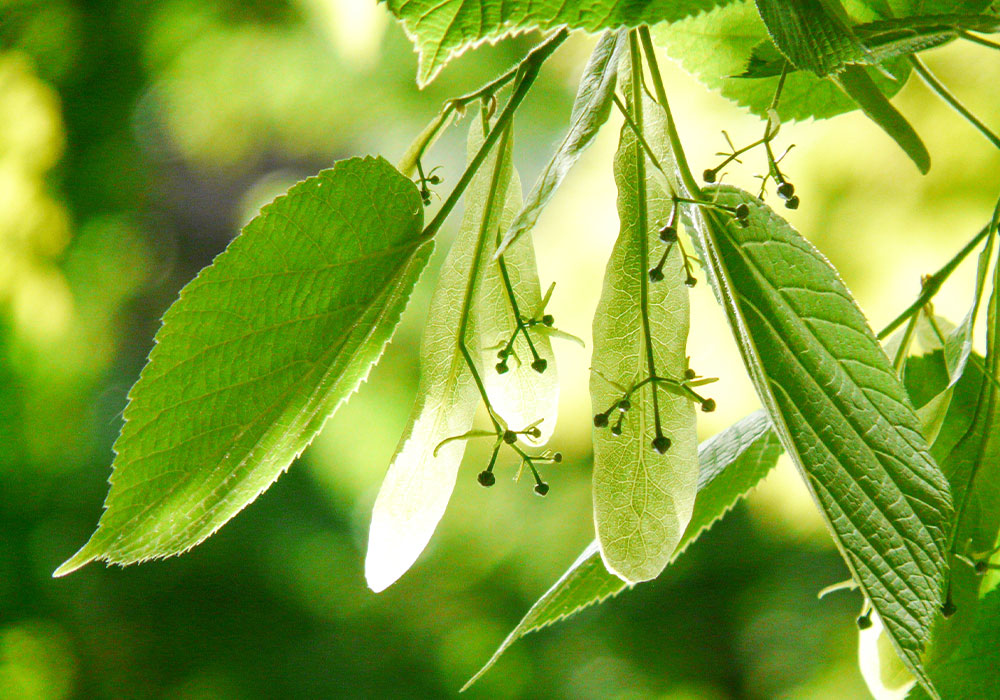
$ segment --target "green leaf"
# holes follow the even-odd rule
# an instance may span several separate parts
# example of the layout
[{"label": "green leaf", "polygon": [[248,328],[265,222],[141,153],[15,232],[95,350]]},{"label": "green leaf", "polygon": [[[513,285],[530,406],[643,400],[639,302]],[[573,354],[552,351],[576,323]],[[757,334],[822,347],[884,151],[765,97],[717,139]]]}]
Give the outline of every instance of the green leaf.
[{"label": "green leaf", "polygon": [[928,684],[919,659],[941,602],[947,570],[946,549],[953,510],[947,481],[928,452],[917,417],[889,361],[850,294],[826,258],[758,199],[732,187],[711,187],[705,194],[726,206],[748,205],[751,214],[745,229],[728,214],[698,209],[692,212],[711,281],[717,287],[748,372],[784,446],[804,477],[853,575],[881,617],[909,669]]},{"label": "green leaf", "polygon": [[921,173],[926,174],[930,168],[930,157],[922,141],[908,122],[892,105],[865,70],[858,65],[850,65],[845,67],[834,77],[834,81],[853,99],[858,103],[864,113],[890,136],[916,164]]},{"label": "green leaf", "polygon": [[[757,411],[727,428],[702,444],[699,449],[700,468],[697,497],[691,519],[670,561],[676,560],[690,544],[727,512],[774,467],[782,451],[765,412]],[[532,607],[479,672],[467,682],[463,690],[470,686],[490,669],[511,644],[527,634],[566,618],[582,609],[600,602],[626,589],[628,585],[606,569],[601,558],[598,544],[595,540],[583,552],[568,570]]]},{"label": "green leaf", "polygon": [[[907,358],[905,366],[906,386],[912,398],[932,396],[925,408],[944,396],[950,397],[944,408],[945,414],[931,448],[931,452],[952,484],[953,495],[965,491],[958,461],[950,457],[958,443],[965,439],[975,421],[984,379],[981,369],[982,358],[972,355],[972,366],[955,385],[949,387],[949,375],[943,350],[939,348],[926,354]],[[936,676],[935,669],[956,647],[968,632],[976,616],[981,578],[966,563],[952,559],[951,571],[951,597],[957,608],[956,614],[949,618],[939,617],[932,628],[930,642],[924,655],[924,663],[932,679]],[[901,663],[880,622],[873,618],[873,627],[859,631],[861,668],[867,683],[877,698],[885,690],[903,692],[915,683],[915,678]],[[980,549],[996,535],[964,528],[972,538],[971,546]]]},{"label": "green leaf", "polygon": [[92,539],[55,573],[62,576],[94,560],[125,564],[178,554],[202,542],[265,490],[305,448],[329,416],[361,383],[391,337],[411,290],[428,259],[432,243],[421,239],[422,205],[415,185],[380,158],[349,159],[300,183],[265,208],[215,261],[186,286],[165,316],[146,367],[130,393],[104,514]]},{"label": "green leaf", "polygon": [[[854,26],[852,31],[867,52],[867,62],[882,63],[890,59],[897,58],[943,45],[959,37],[963,31],[995,32],[1000,24],[998,18],[986,15],[967,15],[945,14],[879,20]],[[746,71],[739,77],[746,78],[762,78],[779,76],[786,63],[786,59],[769,40],[754,47]]]},{"label": "green leaf", "polygon": [[[1000,625],[1000,591],[992,591],[984,597],[978,608],[973,627],[956,650],[933,674],[934,681],[942,696],[950,700],[974,700],[997,697],[1000,692]],[[922,688],[917,688],[907,697],[913,700],[921,700],[928,697]]]},{"label": "green leaf", "polygon": [[513,224],[509,227],[499,248],[500,253],[526,232],[533,229],[540,215],[571,168],[590,145],[609,116],[616,84],[617,71],[623,48],[626,44],[626,33],[620,30],[616,32],[605,32],[598,42],[584,70],[571,113],[570,126],[563,140],[537,181]]},{"label": "green leaf", "polygon": [[[558,410],[559,384],[555,359],[549,334],[537,330],[546,327],[540,324],[529,329],[531,346],[522,332],[518,334],[512,347],[514,354],[507,361],[509,370],[500,375],[494,367],[498,360],[497,351],[506,345],[517,329],[517,319],[508,298],[500,264],[492,260],[497,249],[495,235],[486,252],[485,269],[476,305],[477,321],[483,348],[484,384],[494,408],[507,424],[519,431],[535,423],[541,434],[539,438],[521,437],[530,444],[539,445],[547,442],[555,427]],[[502,258],[522,320],[543,304],[531,233],[519,238],[507,249]],[[507,194],[507,203],[498,230],[505,231],[521,208],[520,182],[515,173]],[[533,367],[532,346],[547,366],[540,374]]]},{"label": "green leaf", "polygon": [[[783,58],[773,45],[752,0],[745,0],[726,5],[694,17],[655,28],[657,42],[664,46],[669,54],[708,87],[719,91],[724,96],[765,119],[774,95]],[[830,80],[822,79],[807,71],[798,71],[787,76],[777,111],[782,121],[828,118],[857,108],[856,104]],[[884,66],[895,78],[877,74],[873,77],[880,89],[890,96],[899,91],[911,72],[907,61],[890,61]],[[769,48],[769,61],[778,61],[778,71],[771,77],[760,79],[736,77],[746,72],[752,56],[760,53],[762,42]]]},{"label": "green leaf", "polygon": [[852,31],[844,11],[838,0],[756,0],[757,9],[775,45],[788,60],[799,69],[808,70],[821,77],[837,72],[848,64],[861,62],[868,58],[868,52]]},{"label": "green leaf", "polygon": [[485,41],[495,42],[504,37],[534,29],[547,30],[561,26],[593,32],[671,21],[696,14],[726,0],[646,0],[637,3],[618,0],[388,0],[387,5],[416,46],[419,56],[418,83],[421,87],[431,82],[446,63],[466,50]]},{"label": "green leaf", "polygon": [[[658,229],[669,218],[674,202],[647,173],[652,167],[632,129],[625,123],[615,161],[620,233],[608,263],[603,290],[594,319],[590,390],[595,413],[615,406],[625,392],[650,376],[650,359],[655,363],[656,376],[681,380],[687,367],[686,343],[689,327],[689,300],[680,248],[674,245],[663,268],[665,280],[649,283],[650,251],[661,252]],[[698,465],[695,408],[691,398],[670,393],[652,382],[631,393],[631,409],[624,413],[614,410],[608,427],[594,427],[594,517],[602,554],[608,569],[632,583],[656,577],[668,563],[689,520],[697,488]],[[668,155],[665,112],[646,96],[628,106],[658,159]],[[672,443],[662,454],[651,446],[662,425],[662,432]],[[649,333],[644,333],[642,298],[647,298]],[[621,417],[621,435],[614,435],[613,428]],[[646,345],[647,334],[651,339],[651,348]]]},{"label": "green leaf", "polygon": [[[460,335],[467,289],[474,288],[465,343],[470,356],[478,362],[481,357],[478,318],[478,305],[487,262],[499,227],[512,177],[510,139],[501,156],[497,147],[484,162],[466,191],[466,210],[457,237],[442,268],[426,322],[420,353],[420,376],[415,405],[374,504],[365,568],[367,583],[375,593],[384,590],[407,571],[427,545],[450,500],[467,441],[447,439],[470,431],[480,399],[477,388],[462,352]],[[470,161],[484,141],[481,119],[473,118],[467,143]],[[478,279],[470,280],[475,266]]]}]

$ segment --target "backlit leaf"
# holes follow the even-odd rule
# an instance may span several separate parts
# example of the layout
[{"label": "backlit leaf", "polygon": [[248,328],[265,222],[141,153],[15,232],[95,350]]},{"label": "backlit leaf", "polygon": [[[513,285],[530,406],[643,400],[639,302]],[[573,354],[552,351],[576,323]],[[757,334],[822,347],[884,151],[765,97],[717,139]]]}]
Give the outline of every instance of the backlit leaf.
[{"label": "backlit leaf", "polygon": [[309,443],[331,413],[358,387],[390,338],[412,288],[428,259],[431,243],[420,239],[423,211],[416,187],[383,159],[355,157],[298,184],[263,209],[221,255],[186,286],[165,316],[147,365],[129,395],[104,514],[91,541],[55,573],[61,576],[95,559],[124,564],[181,553],[203,541],[271,485]]},{"label": "backlit leaf", "polygon": [[929,453],[916,414],[889,361],[850,294],[826,258],[758,199],[732,187],[711,187],[704,194],[726,206],[746,205],[750,212],[747,228],[741,227],[729,213],[699,210],[692,212],[712,283],[717,287],[748,372],[784,446],[816,500],[854,578],[873,605],[910,670],[928,685],[920,657],[940,608],[947,571],[947,545],[953,511],[948,483]]}]

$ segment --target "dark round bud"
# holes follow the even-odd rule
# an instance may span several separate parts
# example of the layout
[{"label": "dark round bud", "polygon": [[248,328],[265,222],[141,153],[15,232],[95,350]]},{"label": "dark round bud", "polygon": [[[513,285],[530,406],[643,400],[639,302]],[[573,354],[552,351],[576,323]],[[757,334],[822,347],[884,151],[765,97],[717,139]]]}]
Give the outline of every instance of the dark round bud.
[{"label": "dark round bud", "polygon": [[794,195],[795,189],[794,185],[789,182],[781,182],[777,188],[777,193],[779,197],[785,200],[790,199]]},{"label": "dark round bud", "polygon": [[485,470],[480,472],[477,478],[480,485],[484,487],[490,487],[494,485],[496,480],[494,475],[491,471]]},{"label": "dark round bud", "polygon": [[941,608],[942,614],[945,618],[949,618],[954,615],[957,611],[957,607],[953,601],[949,598]]},{"label": "dark round bud", "polygon": [[695,370],[689,368],[684,371],[684,377],[687,381],[693,379],[697,376]]},{"label": "dark round bud", "polygon": [[603,413],[600,413],[595,415],[593,420],[594,426],[600,428],[605,427],[609,424],[608,415]]},{"label": "dark round bud", "polygon": [[517,440],[517,435],[514,431],[506,430],[503,434],[503,441],[509,445],[513,445]]},{"label": "dark round bud", "polygon": [[432,183],[430,184],[436,185],[441,184],[443,180],[440,176],[436,175],[432,175],[427,178],[427,182]]},{"label": "dark round bud", "polygon": [[665,454],[671,445],[671,440],[665,436],[659,434],[652,442],[652,447],[660,454]]},{"label": "dark round bud", "polygon": [[703,178],[705,182],[710,183],[714,183],[716,179],[717,174],[714,169],[705,169],[703,173]]},{"label": "dark round bud", "polygon": [[497,357],[502,360],[507,358],[511,354],[511,350],[505,347],[498,351]]},{"label": "dark round bud", "polygon": [[660,229],[659,234],[660,240],[666,243],[672,243],[678,241],[678,236],[676,228],[669,224]]},{"label": "dark round bud", "polygon": [[989,570],[989,566],[988,562],[984,561],[977,561],[974,566],[975,574],[980,575],[985,574]]},{"label": "dark round bud", "polygon": [[740,203],[735,209],[735,215],[737,219],[745,220],[745,219],[749,218],[750,212],[749,206],[745,203]]},{"label": "dark round bud", "polygon": [[785,204],[786,208],[793,210],[798,209],[800,202],[798,195],[794,195],[788,199]]},{"label": "dark round bud", "polygon": [[547,483],[542,482],[536,484],[534,488],[534,492],[538,495],[544,497],[548,493],[550,488]]},{"label": "dark round bud", "polygon": [[618,404],[618,409],[622,412],[627,412],[631,407],[631,402],[626,398],[621,400]]},{"label": "dark round bud", "polygon": [[547,362],[544,358],[539,358],[533,361],[531,366],[533,370],[539,373],[544,373],[547,367]]},{"label": "dark round bud", "polygon": [[648,273],[649,280],[652,282],[658,282],[664,280],[664,273],[660,267],[654,267],[649,270]]},{"label": "dark round bud", "polygon": [[873,625],[869,614],[865,614],[867,615],[862,615],[857,618],[857,624],[858,628],[862,630],[868,629]]},{"label": "dark round bud", "polygon": [[502,374],[506,373],[509,369],[508,365],[504,362],[500,362],[496,364],[495,368],[498,374]]},{"label": "dark round bud", "polygon": [[623,431],[621,423],[616,423],[611,429],[611,433],[616,436],[620,436]]},{"label": "dark round bud", "polygon": [[551,327],[554,323],[554,318],[552,314],[547,314],[542,317],[542,323],[546,326]]},{"label": "dark round bud", "polygon": [[532,427],[527,430],[526,433],[529,436],[536,439],[541,437],[541,433],[540,429],[536,427]]},{"label": "dark round bud", "polygon": [[685,280],[685,285],[690,288],[695,287],[697,283],[697,279],[694,277],[689,275]]},{"label": "dark round bud", "polygon": [[563,460],[563,456],[561,452],[556,452],[552,457],[552,461],[556,463],[561,463]]},{"label": "dark round bud", "polygon": [[713,412],[716,408],[716,402],[713,398],[708,398],[703,401],[701,405],[701,410],[706,413]]}]

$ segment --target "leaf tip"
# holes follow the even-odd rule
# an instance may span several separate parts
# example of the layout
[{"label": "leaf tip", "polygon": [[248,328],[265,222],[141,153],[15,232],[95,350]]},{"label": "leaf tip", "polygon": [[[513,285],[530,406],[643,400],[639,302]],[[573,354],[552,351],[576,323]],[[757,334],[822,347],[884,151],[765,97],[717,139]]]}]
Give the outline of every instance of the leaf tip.
[{"label": "leaf tip", "polygon": [[52,574],[52,578],[60,578],[72,573],[98,558],[97,554],[90,551],[89,543],[58,567]]}]

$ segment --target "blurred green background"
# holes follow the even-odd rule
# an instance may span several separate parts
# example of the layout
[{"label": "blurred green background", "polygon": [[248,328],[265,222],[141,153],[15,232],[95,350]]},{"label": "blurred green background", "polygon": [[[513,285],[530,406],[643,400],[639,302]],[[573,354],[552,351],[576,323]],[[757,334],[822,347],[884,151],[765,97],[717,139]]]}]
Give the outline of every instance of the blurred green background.
[{"label": "blurred green background", "polygon": [[[482,454],[471,450],[451,507],[429,549],[410,573],[379,597],[365,588],[362,567],[370,507],[414,398],[420,328],[435,275],[423,279],[394,342],[369,381],[285,477],[212,539],[183,557],[126,569],[93,566],[59,581],[50,572],[84,542],[98,520],[126,392],[139,374],[160,317],[177,293],[271,197],[341,157],[377,152],[395,161],[445,98],[473,88],[515,61],[538,36],[532,35],[477,49],[453,64],[423,93],[414,87],[415,55],[401,29],[372,0],[0,0],[0,698],[418,698],[452,696],[592,537],[589,492],[588,350],[559,346],[563,413],[553,443],[568,459],[547,473],[553,492],[542,501],[522,482],[483,491],[474,484]],[[487,698],[849,698],[866,696],[856,665],[857,594],[840,593],[819,602],[815,592],[847,574],[797,476],[785,464],[658,580],[518,643],[468,695]],[[897,101],[925,138],[935,161],[931,174],[922,178],[887,138],[856,113],[821,124],[787,125],[779,140],[798,144],[783,164],[804,202],[790,218],[833,260],[878,328],[915,295],[920,280],[985,222],[1000,184],[1000,156],[913,80]],[[543,217],[536,234],[542,280],[559,282],[551,308],[560,326],[587,339],[606,258],[617,232],[610,162],[620,122],[615,116]],[[594,39],[580,34],[556,54],[518,119],[517,156],[523,179],[531,181],[562,134],[580,69]],[[693,296],[692,365],[722,381],[711,388],[721,407],[699,426],[704,438],[757,407],[712,295],[701,283]],[[666,78],[695,170],[714,164],[725,128],[739,144],[757,137],[763,127],[668,64]],[[984,48],[946,47],[927,56],[931,64],[986,122],[1000,126],[1000,62]],[[464,153],[462,124],[431,153],[449,184],[457,179]],[[960,318],[972,297],[968,268],[938,301],[938,312]],[[751,155],[727,180],[748,185],[764,165]]]}]

